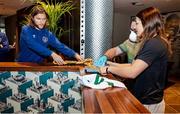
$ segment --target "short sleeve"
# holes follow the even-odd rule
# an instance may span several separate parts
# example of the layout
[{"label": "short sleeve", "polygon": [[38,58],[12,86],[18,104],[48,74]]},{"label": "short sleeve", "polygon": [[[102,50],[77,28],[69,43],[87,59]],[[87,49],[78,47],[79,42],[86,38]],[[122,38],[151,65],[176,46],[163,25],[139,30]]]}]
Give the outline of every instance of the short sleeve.
[{"label": "short sleeve", "polygon": [[149,65],[151,65],[154,60],[158,59],[158,58],[163,52],[164,50],[165,52],[164,48],[164,44],[163,46],[162,41],[161,41],[156,38],[154,38],[150,40],[145,43],[143,47],[140,51],[135,59],[139,59],[144,61],[145,62]]},{"label": "short sleeve", "polygon": [[123,52],[127,52],[127,44],[128,40],[125,41],[118,46]]}]

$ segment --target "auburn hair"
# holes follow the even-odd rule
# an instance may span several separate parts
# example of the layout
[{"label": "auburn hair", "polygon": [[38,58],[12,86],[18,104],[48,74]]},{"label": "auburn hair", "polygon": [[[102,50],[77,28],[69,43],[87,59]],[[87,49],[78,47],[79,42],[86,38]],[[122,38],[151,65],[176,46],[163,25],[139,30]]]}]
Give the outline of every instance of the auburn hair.
[{"label": "auburn hair", "polygon": [[142,45],[141,48],[142,48],[145,42],[150,39],[157,35],[161,37],[159,38],[162,39],[165,43],[167,47],[170,54],[172,54],[171,46],[166,36],[164,24],[164,22],[159,10],[160,9],[158,9],[154,7],[151,7],[147,8],[139,12],[136,16],[137,17],[141,20],[144,30],[140,37],[139,38],[140,41],[142,41]]},{"label": "auburn hair", "polygon": [[[32,9],[31,13],[29,15],[29,25],[35,27],[37,26],[35,22],[34,21],[34,16],[36,16],[38,14],[45,14],[48,21],[49,16],[42,6],[38,5],[35,5]],[[48,22],[47,20],[44,27],[47,27],[48,26]]]}]

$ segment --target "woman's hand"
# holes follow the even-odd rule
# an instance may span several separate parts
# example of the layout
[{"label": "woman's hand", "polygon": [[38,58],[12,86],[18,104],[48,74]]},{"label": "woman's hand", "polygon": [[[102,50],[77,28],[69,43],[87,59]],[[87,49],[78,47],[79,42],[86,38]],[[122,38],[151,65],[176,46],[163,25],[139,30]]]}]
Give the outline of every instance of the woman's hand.
[{"label": "woman's hand", "polygon": [[84,60],[80,55],[76,53],[75,56],[75,58],[79,61],[83,61]]},{"label": "woman's hand", "polygon": [[100,67],[100,74],[103,75],[107,75],[108,73],[108,67],[110,66],[106,66],[104,67]]},{"label": "woman's hand", "polygon": [[62,59],[60,55],[59,55],[54,52],[51,54],[51,55],[54,61],[59,65],[64,65],[65,63],[63,59]]}]

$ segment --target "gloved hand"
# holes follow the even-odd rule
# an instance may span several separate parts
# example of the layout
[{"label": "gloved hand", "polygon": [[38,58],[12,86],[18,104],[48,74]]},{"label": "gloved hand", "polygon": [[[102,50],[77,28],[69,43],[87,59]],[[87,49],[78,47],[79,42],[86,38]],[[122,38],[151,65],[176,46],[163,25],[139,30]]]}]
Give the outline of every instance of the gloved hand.
[{"label": "gloved hand", "polygon": [[100,57],[99,59],[94,62],[95,67],[96,66],[101,67],[105,66],[105,64],[107,61],[107,56],[103,55],[105,56]]}]

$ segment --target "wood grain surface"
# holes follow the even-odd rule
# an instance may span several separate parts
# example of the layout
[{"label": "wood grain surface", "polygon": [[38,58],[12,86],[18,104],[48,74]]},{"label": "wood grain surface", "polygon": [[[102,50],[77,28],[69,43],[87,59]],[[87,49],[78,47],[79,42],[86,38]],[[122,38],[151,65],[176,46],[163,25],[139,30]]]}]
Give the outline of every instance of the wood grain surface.
[{"label": "wood grain surface", "polygon": [[51,63],[43,64],[39,64],[27,62],[0,62],[0,71],[20,71],[18,70],[23,71],[33,71],[31,72],[36,71],[68,71],[66,70],[71,71],[79,71],[83,69],[83,66],[77,65],[71,66],[73,65],[67,65],[61,66],[55,65]]},{"label": "wood grain surface", "polygon": [[[86,113],[149,113],[149,112],[132,94],[126,89],[122,88],[118,88],[112,87],[114,88],[109,88],[102,90],[97,90],[86,87],[83,87],[82,93],[83,97],[83,101],[84,111]],[[23,62],[0,62],[0,71],[76,71],[83,72],[84,67],[75,65],[76,66],[58,66],[50,64],[39,65],[39,64]],[[113,75],[110,74],[106,76],[109,78],[114,79],[115,79]]]}]

